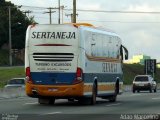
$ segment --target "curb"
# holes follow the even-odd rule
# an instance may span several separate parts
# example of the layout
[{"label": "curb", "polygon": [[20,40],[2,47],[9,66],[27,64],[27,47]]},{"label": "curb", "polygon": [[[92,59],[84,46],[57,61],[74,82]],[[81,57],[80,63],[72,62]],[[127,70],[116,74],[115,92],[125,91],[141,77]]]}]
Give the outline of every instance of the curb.
[{"label": "curb", "polygon": [[[27,95],[25,93],[25,89],[23,88],[6,89],[4,88],[5,89],[0,89],[0,100],[4,99],[17,98],[22,97],[26,97]],[[132,90],[132,85],[123,85],[123,92],[131,92]],[[157,90],[160,90],[160,83],[158,83],[157,86]]]}]

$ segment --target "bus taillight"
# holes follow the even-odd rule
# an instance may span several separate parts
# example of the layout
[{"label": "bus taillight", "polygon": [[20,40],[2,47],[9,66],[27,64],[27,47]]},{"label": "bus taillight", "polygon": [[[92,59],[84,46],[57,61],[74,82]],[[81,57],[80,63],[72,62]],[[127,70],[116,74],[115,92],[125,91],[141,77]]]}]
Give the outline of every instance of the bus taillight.
[{"label": "bus taillight", "polygon": [[32,83],[30,71],[30,67],[27,67],[26,70],[26,82],[31,83]]},{"label": "bus taillight", "polygon": [[82,69],[78,67],[76,73],[76,77],[74,81],[73,80],[73,84],[77,84],[81,82],[82,82],[82,77],[83,73]]}]

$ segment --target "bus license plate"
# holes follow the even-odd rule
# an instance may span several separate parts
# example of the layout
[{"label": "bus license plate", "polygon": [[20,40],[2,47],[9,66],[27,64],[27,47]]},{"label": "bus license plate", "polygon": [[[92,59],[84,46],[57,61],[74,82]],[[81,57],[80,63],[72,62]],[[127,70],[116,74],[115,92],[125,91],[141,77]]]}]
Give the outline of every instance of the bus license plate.
[{"label": "bus license plate", "polygon": [[56,88],[49,88],[48,91],[51,91],[54,92],[59,90]]}]

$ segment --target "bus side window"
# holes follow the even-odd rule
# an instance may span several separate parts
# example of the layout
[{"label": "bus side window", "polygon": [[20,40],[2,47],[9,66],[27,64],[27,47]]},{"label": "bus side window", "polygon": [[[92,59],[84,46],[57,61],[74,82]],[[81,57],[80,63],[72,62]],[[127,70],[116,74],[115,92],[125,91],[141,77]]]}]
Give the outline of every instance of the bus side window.
[{"label": "bus side window", "polygon": [[96,34],[94,33],[92,33],[91,48],[91,54],[92,56],[96,56]]},{"label": "bus side window", "polygon": [[112,48],[113,50],[112,45],[112,38],[113,37],[109,36],[108,49],[108,57],[111,58],[112,56]]},{"label": "bus side window", "polygon": [[90,47],[92,37],[91,34],[93,33],[86,31],[85,32],[85,43],[86,53],[89,55],[91,55],[91,45]]},{"label": "bus side window", "polygon": [[107,48],[108,50],[107,45],[107,36],[103,36],[102,43],[102,55],[106,57],[107,57]]},{"label": "bus side window", "polygon": [[120,43],[121,45],[120,40],[117,36],[116,38],[116,42],[115,53],[115,58],[119,59],[120,55],[120,49],[119,51],[120,48]]},{"label": "bus side window", "polygon": [[121,59],[124,60],[124,59],[127,60],[128,58],[128,52],[127,48],[122,45],[121,44],[120,51]]}]

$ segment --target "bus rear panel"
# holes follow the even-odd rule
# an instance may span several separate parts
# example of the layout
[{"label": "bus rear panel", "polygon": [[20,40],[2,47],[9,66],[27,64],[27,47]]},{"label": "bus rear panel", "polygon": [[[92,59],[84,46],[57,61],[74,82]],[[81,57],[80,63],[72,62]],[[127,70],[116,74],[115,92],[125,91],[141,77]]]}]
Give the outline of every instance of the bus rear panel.
[{"label": "bus rear panel", "polygon": [[29,96],[37,97],[40,96],[59,96],[63,97],[68,96],[82,96],[83,94],[82,79],[80,79],[82,70],[81,69],[78,65],[78,35],[77,28],[74,27],[67,24],[65,28],[63,25],[54,25],[53,27],[49,25],[37,25],[35,26],[30,26],[28,29],[29,33],[28,34],[28,38],[26,41],[26,51],[27,53],[26,62],[28,61],[28,65],[26,64],[26,71],[27,75],[26,76],[28,77],[26,91]]}]

